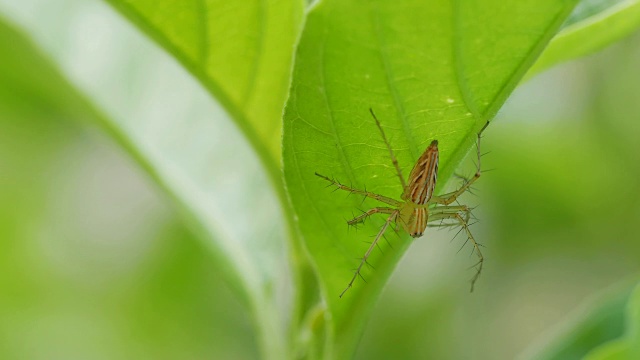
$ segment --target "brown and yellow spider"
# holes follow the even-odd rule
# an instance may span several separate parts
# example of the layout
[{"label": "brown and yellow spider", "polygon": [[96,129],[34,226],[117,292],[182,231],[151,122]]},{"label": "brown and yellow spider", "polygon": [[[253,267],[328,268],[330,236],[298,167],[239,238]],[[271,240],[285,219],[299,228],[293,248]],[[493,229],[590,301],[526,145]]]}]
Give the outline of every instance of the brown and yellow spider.
[{"label": "brown and yellow spider", "polygon": [[465,179],[462,185],[455,191],[438,196],[434,195],[437,179],[439,153],[437,140],[433,140],[415,164],[409,176],[409,183],[406,183],[396,158],[380,123],[372,109],[369,109],[378,127],[389,152],[391,160],[395,168],[403,189],[401,201],[377,194],[343,185],[339,182],[316,172],[316,175],[328,181],[339,189],[377,200],[393,207],[376,207],[371,209],[347,222],[351,226],[365,221],[368,217],[378,213],[389,215],[387,219],[361,260],[350,282],[340,295],[341,298],[353,284],[374,248],[389,226],[393,222],[400,225],[411,237],[417,238],[422,236],[427,226],[442,226],[444,221],[454,221],[444,226],[459,225],[473,245],[479,260],[475,265],[476,273],[471,280],[471,292],[481,272],[484,259],[478,244],[469,229],[469,221],[471,214],[471,209],[465,205],[451,205],[481,176],[480,159],[480,136],[488,124],[488,121],[478,134],[477,147],[477,166],[475,175],[469,179]]}]

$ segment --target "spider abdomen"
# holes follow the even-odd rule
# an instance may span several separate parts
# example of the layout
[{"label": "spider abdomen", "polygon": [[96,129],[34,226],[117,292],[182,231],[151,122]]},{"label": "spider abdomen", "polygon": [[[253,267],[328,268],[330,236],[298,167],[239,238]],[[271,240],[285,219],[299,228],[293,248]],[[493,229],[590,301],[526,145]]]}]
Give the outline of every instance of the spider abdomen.
[{"label": "spider abdomen", "polygon": [[400,210],[399,220],[404,229],[408,232],[412,238],[417,238],[422,236],[427,226],[428,218],[428,208],[422,207],[417,207],[413,204],[409,203],[405,203],[403,207]]}]

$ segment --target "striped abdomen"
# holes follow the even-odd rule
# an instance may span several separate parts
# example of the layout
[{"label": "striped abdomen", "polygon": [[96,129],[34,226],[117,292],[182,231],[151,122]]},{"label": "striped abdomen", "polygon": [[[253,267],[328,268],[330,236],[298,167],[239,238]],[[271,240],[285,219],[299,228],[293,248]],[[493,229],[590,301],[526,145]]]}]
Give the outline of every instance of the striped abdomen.
[{"label": "striped abdomen", "polygon": [[434,139],[429,146],[418,160],[411,172],[409,178],[409,182],[402,197],[404,200],[409,201],[415,204],[422,205],[426,204],[431,198],[434,192],[437,180],[438,162],[439,158],[438,141]]},{"label": "striped abdomen", "polygon": [[428,210],[425,208],[415,208],[413,212],[411,221],[408,225],[408,231],[410,235],[415,238],[422,236],[425,230],[427,225],[428,215]]},{"label": "striped abdomen", "polygon": [[413,205],[409,203],[405,203],[405,205],[400,209],[399,220],[402,226],[412,237],[416,238],[422,236],[427,226],[428,216],[428,208],[418,208]]}]

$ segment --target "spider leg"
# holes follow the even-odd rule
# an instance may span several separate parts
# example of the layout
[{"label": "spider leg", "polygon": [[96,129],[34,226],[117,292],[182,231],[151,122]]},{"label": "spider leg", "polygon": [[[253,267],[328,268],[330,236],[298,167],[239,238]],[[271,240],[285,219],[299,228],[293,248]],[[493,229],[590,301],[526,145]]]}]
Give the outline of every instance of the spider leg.
[{"label": "spider leg", "polygon": [[368,217],[377,213],[388,214],[392,214],[392,213],[397,210],[391,208],[381,207],[376,207],[367,211],[360,215],[359,215],[348,221],[347,220],[348,225],[354,225],[365,221]]},{"label": "spider leg", "polygon": [[488,126],[488,121],[478,134],[476,145],[477,161],[476,168],[476,172],[473,177],[467,179],[463,177],[464,181],[462,185],[458,190],[438,196],[434,196],[430,199],[429,203],[434,203],[442,205],[449,205],[455,201],[461,195],[470,188],[473,183],[481,176],[481,159],[482,155],[480,149],[480,145],[481,135],[484,130]]},{"label": "spider leg", "polygon": [[395,168],[403,189],[405,189],[406,185],[405,180],[402,174],[399,164],[389,143],[382,127],[371,107],[370,112],[373,117],[385,143],[390,155],[390,157]]},{"label": "spider leg", "polygon": [[326,180],[337,187],[337,189],[347,191],[353,194],[362,195],[365,197],[371,198],[376,200],[396,207],[400,206],[401,202],[387,197],[370,192],[363,190],[356,189],[342,184],[339,182],[326,176],[320,174],[316,172],[315,175]]},{"label": "spider leg", "polygon": [[360,272],[363,266],[367,261],[372,251],[376,246],[378,242],[385,232],[391,222],[393,222],[399,213],[396,209],[391,214],[387,219],[385,223],[382,227],[364,255],[351,280],[346,288],[342,292],[339,296],[341,298],[345,294],[347,290],[351,288],[354,282],[358,276],[362,277]]},{"label": "spider leg", "polygon": [[428,223],[428,227],[442,227],[440,228],[459,226],[460,224],[456,221],[455,223],[445,222],[443,220],[449,220],[454,219],[448,215],[457,213],[462,214],[463,219],[468,223],[468,222],[471,217],[471,208],[465,205],[458,205],[456,206],[438,206],[430,209],[429,212]]},{"label": "spider leg", "polygon": [[[471,280],[471,292],[473,292],[475,283],[480,276],[483,266],[484,258],[480,250],[480,246],[476,241],[469,229],[468,221],[470,217],[470,208],[463,206],[442,206],[434,208],[430,211],[429,222],[434,222],[442,220],[453,220],[458,223],[466,233],[468,241],[472,243],[474,250],[478,257],[478,261],[474,266],[476,269],[476,273]],[[433,225],[438,226],[438,223]]]}]

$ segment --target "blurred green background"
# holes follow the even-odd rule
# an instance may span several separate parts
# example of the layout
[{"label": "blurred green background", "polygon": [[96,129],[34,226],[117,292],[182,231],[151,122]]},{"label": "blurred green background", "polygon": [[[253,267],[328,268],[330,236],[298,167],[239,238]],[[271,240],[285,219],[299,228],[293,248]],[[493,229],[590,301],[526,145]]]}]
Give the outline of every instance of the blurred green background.
[{"label": "blurred green background", "polygon": [[[199,359],[215,357],[226,358],[253,358],[257,356],[249,317],[216,270],[206,248],[188,232],[168,205],[168,201],[127,155],[97,129],[78,122],[67,112],[8,82],[0,82],[0,359]],[[3,75],[16,69],[2,69]],[[16,50],[3,48],[1,52]]]},{"label": "blurred green background", "polygon": [[[412,245],[378,303],[356,355],[360,359],[410,358],[417,359],[506,359],[535,357],[535,348],[577,316],[576,309],[618,283],[635,279],[640,269],[640,239],[637,228],[640,217],[640,102],[636,99],[640,91],[640,35],[635,35],[593,56],[560,66],[520,86],[485,133],[483,167],[496,170],[486,173],[479,182],[477,196],[467,196],[470,203],[480,205],[475,215],[481,220],[472,230],[485,246],[486,270],[472,295],[467,294],[469,252],[452,233],[432,231]],[[0,82],[0,359],[200,359],[205,358],[250,359],[258,354],[249,315],[237,295],[223,280],[206,248],[191,235],[165,196],[130,158],[104,134],[56,104],[11,82]],[[114,101],[134,104],[145,99],[134,82],[169,92],[200,91],[192,80],[158,81],[157,77],[190,78],[171,60],[103,3],[68,1],[63,15],[50,17],[60,32],[40,35],[51,46],[45,50],[64,64],[101,81],[110,74],[122,74],[122,87],[128,90]],[[96,59],[58,55],[82,42],[81,25],[99,20],[114,33],[101,40],[108,57],[102,60],[111,73],[105,75],[92,66]],[[2,0],[0,12],[25,27],[34,26],[29,20],[48,9],[26,9],[16,2]],[[22,76],[18,65],[0,61],[4,75]],[[220,141],[220,151],[234,151],[244,145]],[[236,132],[224,117],[215,119],[225,131]],[[194,105],[206,113],[214,105],[208,99]],[[219,166],[219,178],[230,182],[234,176]],[[10,42],[3,42],[2,53],[14,51]],[[176,109],[174,114],[184,114],[195,110]],[[124,44],[117,42],[123,37],[133,39]],[[157,66],[157,71],[140,70]]]}]

